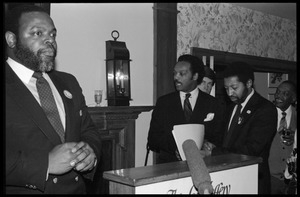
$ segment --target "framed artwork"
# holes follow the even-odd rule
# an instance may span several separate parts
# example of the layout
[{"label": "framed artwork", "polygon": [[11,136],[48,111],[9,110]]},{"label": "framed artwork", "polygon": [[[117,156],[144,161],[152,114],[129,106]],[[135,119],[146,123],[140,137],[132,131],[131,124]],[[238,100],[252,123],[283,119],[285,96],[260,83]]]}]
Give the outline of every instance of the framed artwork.
[{"label": "framed artwork", "polygon": [[268,87],[271,88],[277,88],[280,83],[286,80],[288,80],[288,74],[280,73],[268,73]]}]

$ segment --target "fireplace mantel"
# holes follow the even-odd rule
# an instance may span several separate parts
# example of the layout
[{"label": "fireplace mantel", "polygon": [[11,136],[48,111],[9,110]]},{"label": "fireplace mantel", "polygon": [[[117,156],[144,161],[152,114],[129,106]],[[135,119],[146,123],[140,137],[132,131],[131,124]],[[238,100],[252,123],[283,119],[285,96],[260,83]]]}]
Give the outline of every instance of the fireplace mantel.
[{"label": "fireplace mantel", "polygon": [[102,176],[103,171],[113,170],[125,168],[131,168],[135,166],[135,122],[139,114],[143,112],[147,112],[152,110],[155,106],[110,106],[106,107],[89,107],[88,110],[93,120],[96,125],[101,137],[102,149],[102,154],[100,162],[95,175],[94,180],[89,189],[90,194],[108,194],[109,190],[108,181],[104,180]]},{"label": "fireplace mantel", "polygon": [[107,107],[89,107],[88,110],[98,128],[99,129],[103,130],[113,128],[117,127],[116,126],[109,123],[116,123],[110,121],[137,119],[139,114],[143,112],[151,111],[154,107],[152,106],[109,106]]}]

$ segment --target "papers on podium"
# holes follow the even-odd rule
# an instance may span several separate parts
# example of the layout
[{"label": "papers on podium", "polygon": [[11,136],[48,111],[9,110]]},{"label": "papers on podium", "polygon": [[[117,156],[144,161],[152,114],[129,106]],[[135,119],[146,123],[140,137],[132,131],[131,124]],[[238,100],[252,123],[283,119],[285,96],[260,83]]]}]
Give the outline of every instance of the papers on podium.
[{"label": "papers on podium", "polygon": [[181,157],[183,161],[187,159],[186,158],[183,150],[182,145],[185,140],[190,139],[194,140],[199,150],[201,149],[203,144],[205,131],[205,128],[203,124],[184,124],[180,125],[176,125],[174,126],[172,131],[178,150]]}]

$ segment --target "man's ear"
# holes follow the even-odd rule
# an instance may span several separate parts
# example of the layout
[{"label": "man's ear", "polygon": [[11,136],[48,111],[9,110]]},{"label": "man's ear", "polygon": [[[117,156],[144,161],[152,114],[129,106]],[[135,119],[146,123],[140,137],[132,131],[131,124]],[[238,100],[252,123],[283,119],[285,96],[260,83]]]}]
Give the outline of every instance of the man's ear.
[{"label": "man's ear", "polygon": [[9,48],[14,48],[16,45],[16,35],[10,31],[7,31],[5,34],[6,42]]},{"label": "man's ear", "polygon": [[195,73],[193,76],[193,80],[196,80],[197,81],[199,76],[198,73]]}]

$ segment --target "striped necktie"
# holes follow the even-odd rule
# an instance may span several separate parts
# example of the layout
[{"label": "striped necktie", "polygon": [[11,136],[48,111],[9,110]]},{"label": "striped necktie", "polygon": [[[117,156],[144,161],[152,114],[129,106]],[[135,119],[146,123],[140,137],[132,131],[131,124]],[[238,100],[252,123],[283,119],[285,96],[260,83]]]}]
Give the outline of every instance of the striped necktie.
[{"label": "striped necktie", "polygon": [[187,93],[184,101],[184,114],[187,122],[189,122],[192,115],[192,108],[190,103],[189,98],[191,95],[190,93]]},{"label": "striped necktie", "polygon": [[281,118],[278,131],[280,131],[287,128],[286,114],[287,113],[283,111],[282,114],[282,118]]},{"label": "striped necktie", "polygon": [[48,119],[55,130],[59,136],[62,142],[64,143],[64,134],[65,134],[64,130],[59,114],[57,106],[55,102],[53,94],[49,84],[45,78],[43,77],[41,72],[36,72],[32,75],[37,79],[36,84],[36,85],[40,100],[41,104],[41,106],[43,109]]}]

